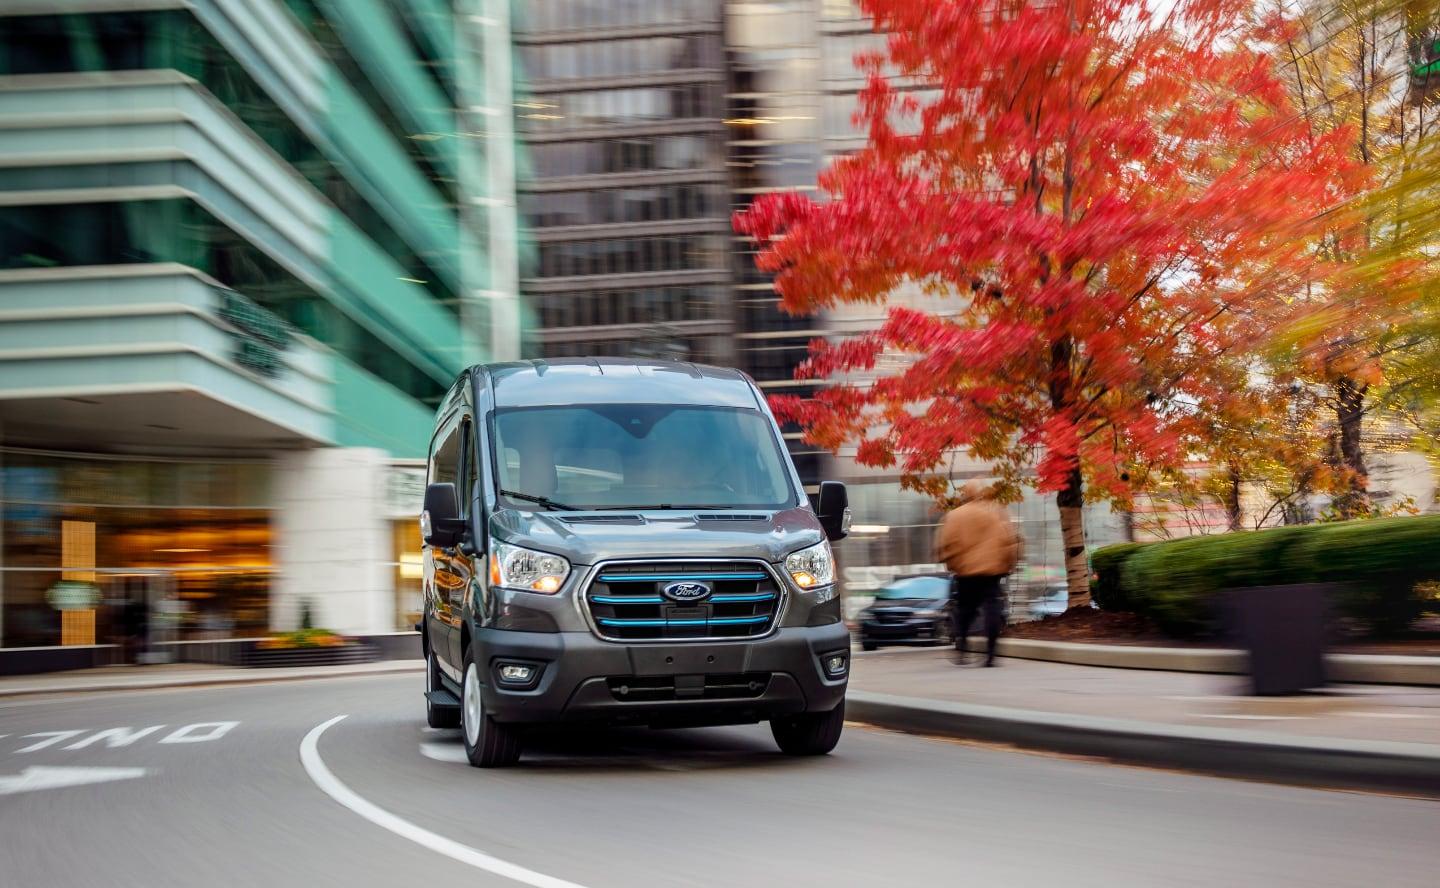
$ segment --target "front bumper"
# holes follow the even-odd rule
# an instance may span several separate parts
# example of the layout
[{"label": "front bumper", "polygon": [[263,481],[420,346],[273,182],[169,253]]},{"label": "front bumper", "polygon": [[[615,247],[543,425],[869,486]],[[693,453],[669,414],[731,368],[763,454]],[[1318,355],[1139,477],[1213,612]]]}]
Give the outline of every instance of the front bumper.
[{"label": "front bumper", "polygon": [[[544,723],[566,721],[590,721],[616,724],[705,725],[752,723],[783,715],[831,710],[843,700],[849,674],[834,680],[823,673],[821,657],[830,654],[845,654],[848,667],[849,635],[843,623],[823,626],[783,628],[762,639],[718,642],[622,643],[603,641],[588,632],[543,633],[485,629],[474,634],[476,662],[485,668],[484,704],[488,714],[501,723]],[[500,663],[532,664],[540,669],[532,688],[505,687],[497,673]]]}]

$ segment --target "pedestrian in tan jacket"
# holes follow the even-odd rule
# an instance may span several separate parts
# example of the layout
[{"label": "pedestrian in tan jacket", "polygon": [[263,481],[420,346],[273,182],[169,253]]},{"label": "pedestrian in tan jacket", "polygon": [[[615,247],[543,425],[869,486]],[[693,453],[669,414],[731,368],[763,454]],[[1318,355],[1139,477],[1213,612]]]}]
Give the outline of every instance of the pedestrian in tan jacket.
[{"label": "pedestrian in tan jacket", "polygon": [[977,614],[983,607],[987,641],[986,666],[994,666],[996,645],[1001,627],[1001,580],[1015,568],[1021,553],[1021,539],[1003,506],[996,502],[994,487],[972,479],[962,487],[962,504],[945,516],[936,536],[936,554],[953,575],[952,585],[954,634],[958,662],[965,662],[967,636]]}]

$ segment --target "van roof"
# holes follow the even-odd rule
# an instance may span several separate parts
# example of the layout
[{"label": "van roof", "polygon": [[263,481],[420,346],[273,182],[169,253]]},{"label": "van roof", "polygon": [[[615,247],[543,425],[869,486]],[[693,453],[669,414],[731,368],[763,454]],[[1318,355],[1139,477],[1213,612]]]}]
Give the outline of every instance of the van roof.
[{"label": "van roof", "polygon": [[496,407],[558,406],[580,404],[667,404],[753,408],[761,406],[747,375],[733,369],[670,360],[603,358],[542,359],[483,365],[492,381]]}]

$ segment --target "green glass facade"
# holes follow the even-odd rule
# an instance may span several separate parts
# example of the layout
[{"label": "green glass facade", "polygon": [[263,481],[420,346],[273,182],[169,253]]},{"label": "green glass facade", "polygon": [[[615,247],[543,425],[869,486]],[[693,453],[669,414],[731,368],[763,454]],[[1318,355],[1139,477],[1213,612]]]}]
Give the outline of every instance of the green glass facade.
[{"label": "green glass facade", "polygon": [[0,117],[9,127],[0,176],[0,292],[84,272],[95,288],[108,286],[101,268],[172,265],[199,272],[211,286],[236,290],[324,348],[336,366],[328,431],[317,443],[380,446],[400,457],[420,454],[427,433],[374,435],[375,426],[393,426],[397,393],[414,403],[406,419],[419,421],[466,363],[517,356],[522,334],[515,287],[514,141],[508,127],[485,126],[484,121],[508,119],[509,95],[497,95],[485,58],[490,3],[434,0],[261,0],[237,18],[228,4],[199,3],[172,9],[60,1],[39,14],[0,16]]},{"label": "green glass facade", "polygon": [[[303,611],[340,632],[384,632],[411,626],[418,547],[409,480],[426,451],[435,405],[464,366],[521,357],[528,317],[518,297],[518,267],[526,248],[517,229],[510,0],[20,0],[0,5],[0,494],[0,647],[118,644],[117,613],[143,599],[169,641],[257,634],[295,627]],[[54,593],[78,585],[94,591],[86,606],[66,606]]]}]

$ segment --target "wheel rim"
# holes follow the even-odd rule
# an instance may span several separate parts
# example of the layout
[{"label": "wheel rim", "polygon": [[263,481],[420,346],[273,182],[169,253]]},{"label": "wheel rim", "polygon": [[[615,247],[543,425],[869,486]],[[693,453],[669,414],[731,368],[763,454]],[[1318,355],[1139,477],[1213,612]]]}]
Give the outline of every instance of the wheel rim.
[{"label": "wheel rim", "polygon": [[465,732],[467,740],[472,747],[477,744],[482,711],[478,679],[478,672],[475,664],[469,663],[464,677],[463,698],[463,715]]},{"label": "wheel rim", "polygon": [[436,667],[435,659],[432,651],[427,656],[425,687],[427,694],[435,689],[434,675]]}]

